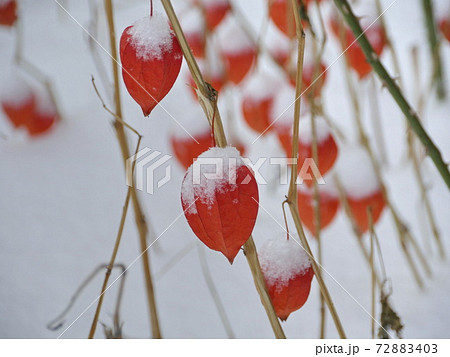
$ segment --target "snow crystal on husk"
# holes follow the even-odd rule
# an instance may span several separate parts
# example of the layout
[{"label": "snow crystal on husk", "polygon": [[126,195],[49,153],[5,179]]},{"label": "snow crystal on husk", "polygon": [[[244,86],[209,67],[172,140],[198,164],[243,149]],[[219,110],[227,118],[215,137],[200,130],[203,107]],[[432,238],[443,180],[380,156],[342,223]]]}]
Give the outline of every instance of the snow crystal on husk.
[{"label": "snow crystal on husk", "polygon": [[[244,163],[237,149],[230,146],[225,148],[213,147],[201,154],[197,159],[213,159],[210,161],[205,161],[194,163],[189,167],[183,182],[182,189],[182,200],[185,206],[189,206],[186,211],[192,214],[197,212],[195,204],[195,198],[197,197],[199,201],[211,207],[214,202],[216,192],[221,192],[227,183],[231,183],[231,191],[237,189],[237,168],[244,165]],[[216,161],[222,168],[222,172],[216,168]],[[194,172],[194,167],[199,169],[198,173]],[[209,175],[208,179],[204,174]]]},{"label": "snow crystal on husk", "polygon": [[299,243],[299,238],[295,236],[289,238],[289,240],[282,237],[266,241],[260,249],[258,254],[262,271],[268,285],[271,286],[276,285],[280,287],[287,285],[289,280],[298,275],[303,275],[305,272],[311,265],[308,255]]},{"label": "snow crystal on husk", "polygon": [[153,16],[147,16],[135,22],[132,27],[127,31],[130,36],[130,43],[136,48],[137,58],[145,60],[156,59],[161,59],[163,54],[172,50],[172,35],[173,33],[167,20],[162,14],[155,12],[154,11]]}]

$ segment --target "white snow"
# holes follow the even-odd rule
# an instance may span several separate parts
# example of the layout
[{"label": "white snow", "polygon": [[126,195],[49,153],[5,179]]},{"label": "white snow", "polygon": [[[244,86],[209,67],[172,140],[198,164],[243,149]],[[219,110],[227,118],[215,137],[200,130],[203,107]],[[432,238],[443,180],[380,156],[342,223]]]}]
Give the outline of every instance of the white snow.
[{"label": "white snow", "polygon": [[171,51],[173,43],[173,38],[172,36],[173,32],[166,17],[158,12],[154,11],[152,16],[148,16],[136,21],[128,31],[131,37],[130,38],[131,43],[136,49],[137,57],[144,60],[157,59],[161,59],[163,54]]},{"label": "white snow", "polygon": [[366,197],[379,190],[379,184],[369,156],[363,148],[359,146],[354,145],[350,146],[345,146],[341,147],[336,164],[336,170],[344,189],[349,197],[356,198]]},{"label": "white snow", "polygon": [[173,123],[172,135],[177,138],[187,138],[192,136],[194,137],[205,133],[211,131],[210,126],[203,111],[199,105],[192,100],[191,101],[191,107],[187,114],[177,118],[178,123]]},{"label": "white snow", "polygon": [[[299,139],[302,143],[307,144],[312,143],[313,139],[312,122],[309,114],[301,119],[299,125]],[[329,126],[323,118],[316,116],[315,119],[316,137],[319,144],[328,138],[331,133]]]},{"label": "white snow", "polygon": [[254,42],[249,38],[247,34],[240,26],[234,18],[230,16],[227,16],[217,29],[217,37],[221,48],[224,53],[231,54],[236,54],[246,50],[251,49],[255,47]]},{"label": "white snow", "polygon": [[291,47],[295,47],[283,33],[274,26],[270,26],[267,30],[266,41],[267,45],[272,54],[280,53],[289,56],[290,50],[291,52]]},{"label": "white snow", "polygon": [[215,147],[211,148],[199,156],[197,160],[189,167],[182,185],[182,199],[184,204],[190,206],[187,212],[192,213],[196,212],[194,201],[196,196],[202,203],[212,206],[215,200],[215,193],[222,192],[226,184],[231,184],[231,190],[234,191],[237,187],[236,177],[238,167],[245,165],[237,149],[230,146],[225,148],[221,148]]},{"label": "white snow", "polygon": [[0,91],[0,101],[5,102],[12,106],[20,106],[34,95],[32,88],[22,76],[16,71],[14,70],[2,81]]},{"label": "white snow", "polygon": [[[290,84],[286,83],[282,87],[275,98],[274,103],[271,109],[271,116],[275,122],[274,126],[287,127],[285,126],[292,127],[293,123],[295,108],[295,101],[296,95],[295,90]],[[308,111],[306,102],[302,100],[301,107],[301,117],[305,115]]]},{"label": "white snow", "polygon": [[257,71],[245,82],[243,89],[243,97],[250,98],[255,101],[262,101],[269,98],[274,96],[278,91],[281,86],[280,80],[276,77],[268,73]]},{"label": "white snow", "polygon": [[[114,103],[102,89],[99,73],[88,54],[84,31],[52,1],[25,0],[21,13],[26,57],[51,78],[64,119],[50,134],[35,140],[14,130],[0,110],[0,296],[0,338],[56,338],[73,322],[62,338],[86,338],[96,307],[87,308],[98,296],[104,275],[100,274],[83,292],[70,312],[62,329],[50,332],[45,325],[62,311],[81,282],[100,264],[109,261],[127,190],[121,155],[109,114],[103,110],[93,90],[90,75],[94,74],[106,103]],[[406,159],[405,123],[388,92],[379,89],[381,118],[389,159],[382,171],[393,202],[432,265],[433,277],[425,279],[425,288],[421,291],[415,283],[401,250],[392,221],[386,211],[377,225],[383,257],[393,288],[391,303],[403,320],[405,338],[450,338],[450,322],[450,259],[440,262],[428,227],[422,199],[410,165]],[[149,241],[161,236],[149,249],[158,312],[163,338],[228,338],[204,279],[196,250],[197,239],[184,218],[180,201],[180,187],[185,173],[172,158],[169,162],[172,168],[170,181],[150,194],[138,191],[147,221],[156,235],[149,235]],[[322,234],[324,277],[346,333],[350,338],[370,338],[370,273],[344,212],[340,210],[331,226]],[[205,247],[207,262],[236,338],[274,338],[243,253],[237,255],[233,266]],[[396,47],[408,98],[415,107],[415,73],[411,63],[411,46],[418,45],[423,89],[432,71],[420,1],[396,1],[386,13],[386,22]],[[139,260],[128,269],[121,311],[124,336],[130,338],[150,338],[150,329],[142,268]],[[151,120],[144,120],[141,112],[122,85],[123,117],[143,135],[141,146],[172,155],[169,138],[174,121],[161,107],[155,108]],[[324,108],[352,143],[356,138],[350,102],[345,85],[344,62],[342,56],[329,70],[323,93]],[[253,234],[258,249],[269,238],[276,237],[284,224],[281,204],[288,187],[270,183],[259,187],[261,206]],[[425,158],[423,165],[428,192],[446,251],[450,255],[450,194],[430,159]],[[292,339],[318,338],[320,301],[317,281],[313,280],[308,303],[282,324],[286,336]],[[449,119],[450,101],[438,102],[430,90],[422,119],[427,130],[441,151],[446,162],[450,162]],[[260,157],[273,157],[280,152],[276,137],[268,134],[251,145],[254,137],[239,117],[238,99],[234,100],[236,131],[247,146],[248,157],[254,162]],[[180,76],[162,106],[179,122],[199,105],[193,100],[184,76]],[[117,261],[129,266],[140,254],[133,213],[130,205]],[[116,14],[117,29],[123,29],[148,12],[148,1],[117,1]],[[14,61],[15,31],[0,31],[0,80],[1,84]],[[261,0],[233,1],[250,21],[255,33],[259,31],[267,11]],[[117,289],[117,281],[106,294],[99,320],[111,327]],[[89,1],[67,1],[71,13],[82,24],[90,23]],[[365,126],[371,139],[373,134],[367,102],[368,86],[362,85],[360,92]],[[326,47],[325,60],[330,64],[343,52],[330,34]],[[265,163],[260,171],[267,181],[278,181],[277,167]],[[227,96],[240,93],[231,89],[219,98],[219,107],[226,126],[225,114],[230,107]],[[108,45],[108,33],[100,5],[99,42]],[[445,68],[449,68],[450,44],[442,41],[441,48]],[[327,318],[326,337],[332,339],[338,336],[332,320]],[[110,57],[100,49],[99,54],[111,79]],[[260,60],[261,69],[272,71],[273,64],[262,56]],[[381,60],[394,75],[390,56],[387,52]],[[334,5],[329,1],[322,1],[325,19]],[[137,138],[127,130],[130,147],[133,151]],[[165,166],[155,170],[156,179],[164,177]],[[173,0],[174,6],[184,6],[185,0]],[[332,183],[332,176],[325,175],[326,187]],[[100,325],[95,338],[105,337]],[[311,248],[317,252],[317,243],[311,238]],[[381,0],[385,9],[393,0]],[[342,147],[340,157],[345,158],[348,152]],[[154,2],[154,6],[161,9],[161,2]],[[377,304],[376,320],[381,313]],[[111,282],[118,276],[114,270]]]},{"label": "white snow", "polygon": [[364,29],[370,26],[370,25],[375,26],[380,24],[379,20],[377,20],[378,16],[378,12],[376,6],[375,1],[369,0],[364,0],[362,1],[353,2],[351,6],[355,15],[355,16],[359,17],[361,26]]},{"label": "white snow", "polygon": [[437,0],[433,2],[433,8],[435,16],[438,21],[441,19],[445,18],[449,19],[450,17],[450,1],[446,0]]},{"label": "white snow", "polygon": [[205,30],[205,25],[204,18],[203,14],[199,8],[193,7],[186,12],[180,20],[183,31],[186,35],[189,34],[194,34],[203,33]]},{"label": "white snow", "polygon": [[207,7],[211,7],[219,5],[227,5],[229,2],[229,0],[200,0],[200,2],[204,4]]},{"label": "white snow", "polygon": [[44,90],[39,90],[37,91],[36,92],[36,112],[39,114],[49,116],[53,116],[57,114],[57,110],[53,101],[49,94]]},{"label": "white snow", "polygon": [[298,275],[303,275],[305,272],[311,265],[310,259],[300,243],[298,236],[292,236],[289,239],[284,235],[274,239],[267,240],[259,250],[258,256],[260,261],[261,268],[268,285],[271,286],[276,285],[280,288],[287,285],[290,279],[291,279]]}]

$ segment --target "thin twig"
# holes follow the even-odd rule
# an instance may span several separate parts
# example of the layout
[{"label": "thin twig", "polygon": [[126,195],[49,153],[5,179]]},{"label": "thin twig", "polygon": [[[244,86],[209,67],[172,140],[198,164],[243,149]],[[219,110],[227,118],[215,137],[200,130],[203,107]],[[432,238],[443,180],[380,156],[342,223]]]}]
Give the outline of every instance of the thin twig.
[{"label": "thin twig", "polygon": [[[372,207],[367,207],[367,212],[369,224],[370,236],[370,255],[371,277],[371,316],[375,316],[376,313],[375,308],[376,298],[375,300],[376,292],[376,273],[374,263],[374,228],[372,211]],[[375,337],[375,320],[373,317],[371,320],[371,336],[373,340]]]},{"label": "thin twig", "polygon": [[428,39],[431,55],[433,66],[432,79],[437,88],[438,99],[444,100],[446,95],[443,68],[440,53],[440,47],[437,35],[436,23],[433,12],[433,4],[431,0],[422,0],[423,13],[425,17],[425,22],[427,30]]},{"label": "thin twig", "polygon": [[122,236],[127,213],[129,204],[131,188],[130,187],[127,189],[127,193],[125,201],[118,231],[110,261],[106,268],[106,272],[101,291],[98,301],[97,306],[91,326],[88,339],[94,338],[95,333],[97,324],[106,290],[107,290],[108,284],[112,269],[114,265],[117,254]]},{"label": "thin twig", "polygon": [[[47,329],[54,331],[59,329],[63,326],[65,322],[65,318],[74,305],[77,300],[83,291],[87,286],[100,271],[107,268],[108,264],[103,264],[99,266],[83,281],[70,299],[68,304],[61,314],[47,324]],[[116,263],[112,268],[120,268],[122,272],[121,271],[120,278],[121,280],[119,288],[119,292],[117,297],[115,313],[114,318],[115,321],[119,321],[119,315],[121,303],[121,298],[123,294],[124,283],[126,276],[126,267],[122,264]]]},{"label": "thin twig", "polygon": [[[153,338],[161,338],[155,298],[152,278],[147,247],[147,238],[148,228],[136,190],[132,186],[131,191],[131,198],[135,215],[136,224],[139,234],[139,240],[142,256],[142,260],[146,286],[147,300],[149,310],[149,314]],[[119,72],[115,29],[114,24],[114,14],[112,0],[104,0],[105,8],[109,31],[109,37],[111,50],[114,85],[114,91],[115,113],[117,116],[122,117],[122,112],[120,91]],[[125,164],[130,155],[127,139],[125,133],[123,124],[116,120],[114,125],[117,135],[122,155],[123,163]]]}]

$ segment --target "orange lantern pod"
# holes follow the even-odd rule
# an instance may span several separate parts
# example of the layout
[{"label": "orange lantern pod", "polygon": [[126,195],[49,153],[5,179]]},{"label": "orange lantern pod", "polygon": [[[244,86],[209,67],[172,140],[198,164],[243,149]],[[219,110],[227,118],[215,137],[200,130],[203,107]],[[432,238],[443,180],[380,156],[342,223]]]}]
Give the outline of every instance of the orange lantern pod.
[{"label": "orange lantern pod", "polygon": [[197,134],[193,134],[193,138],[187,134],[183,132],[183,135],[172,135],[170,140],[173,152],[177,160],[182,166],[185,169],[192,165],[195,159],[214,145],[213,140],[209,126],[207,123],[205,129],[201,132]]},{"label": "orange lantern pod", "polygon": [[[367,61],[365,55],[350,29],[346,26],[342,31],[344,32],[341,40],[341,30],[338,21],[333,16],[330,20],[330,24],[332,31],[338,39],[342,42],[341,45],[344,50],[346,50],[345,55],[348,61],[349,66],[357,73],[360,79],[365,78],[372,71],[372,67]],[[382,27],[378,24],[374,24],[365,31],[365,35],[372,46],[375,52],[378,56],[381,55],[386,44],[386,41]]]},{"label": "orange lantern pod", "polygon": [[448,41],[450,42],[450,16],[447,18],[442,18],[439,22],[439,27],[442,33],[447,40]]},{"label": "orange lantern pod", "polygon": [[206,36],[205,25],[205,21],[202,12],[197,8],[195,7],[190,10],[182,17],[181,22],[182,27],[187,41],[195,57],[201,59],[205,57]]},{"label": "orange lantern pod", "polygon": [[53,127],[57,120],[58,116],[57,109],[53,101],[48,94],[41,93],[36,96],[36,105],[33,112],[29,117],[26,124],[26,128],[28,132],[31,136],[37,136],[43,134],[47,132]]},{"label": "orange lantern pod", "polygon": [[218,30],[218,35],[220,46],[220,53],[223,61],[227,80],[236,85],[240,84],[251,70],[255,62],[257,54],[255,44],[251,41],[247,35],[232,18],[230,18],[224,22]]},{"label": "orange lantern pod", "polygon": [[17,4],[15,0],[0,0],[0,25],[6,26],[10,27],[13,26],[17,18]]},{"label": "orange lantern pod", "polygon": [[247,241],[251,234],[255,224],[259,206],[258,186],[252,172],[244,163],[237,149],[232,147],[220,148],[214,147],[203,153],[188,169],[182,183],[181,201],[184,213],[189,225],[197,237],[212,250],[220,251],[232,263],[243,244]]},{"label": "orange lantern pod", "polygon": [[[316,236],[315,204],[315,199],[312,191],[300,190],[298,192],[298,205],[300,217],[302,222],[313,235]],[[320,229],[325,229],[334,219],[338,211],[339,205],[339,199],[321,190],[320,189],[319,194]]]},{"label": "orange lantern pod", "polygon": [[[294,38],[296,35],[296,26],[293,11],[291,8],[290,0],[268,0],[269,16],[272,21],[278,29],[290,38]],[[303,3],[305,11],[307,11],[307,8],[311,0],[303,0],[303,2],[297,0],[299,8],[301,8],[301,4]],[[305,28],[308,24],[307,22],[302,20],[302,26]]]},{"label": "orange lantern pod", "polygon": [[336,165],[336,169],[347,198],[348,204],[357,226],[361,233],[365,233],[369,228],[369,222],[367,210],[371,206],[374,225],[379,220],[386,205],[377,176],[371,163],[370,157],[364,149],[358,146],[342,147],[342,152]]},{"label": "orange lantern pod", "polygon": [[178,42],[166,18],[156,12],[151,16],[144,17],[125,29],[120,40],[120,56],[122,64],[122,73],[124,82],[129,93],[134,100],[141,106],[144,116],[148,116],[154,108],[169,92],[178,76],[181,67],[182,59],[182,52]]},{"label": "orange lantern pod", "polygon": [[264,73],[254,73],[243,88],[241,106],[244,119],[250,128],[259,133],[264,134],[271,131],[271,118],[272,106],[280,83],[276,78]]},{"label": "orange lantern pod", "polygon": [[32,115],[36,104],[36,98],[33,89],[28,84],[28,83],[19,76],[10,76],[2,85],[2,93],[0,96],[1,105],[4,112],[12,124],[17,128],[26,125],[30,116]]},{"label": "orange lantern pod", "polygon": [[358,228],[361,233],[365,233],[369,228],[368,208],[370,207],[372,211],[373,224],[377,223],[381,216],[386,204],[382,193],[380,189],[366,196],[362,197],[353,197],[349,194],[347,198],[353,216],[356,224]]},{"label": "orange lantern pod", "polygon": [[287,240],[282,238],[269,240],[260,248],[258,254],[264,279],[276,313],[281,320],[285,321],[291,313],[299,309],[304,305],[308,298],[314,273],[308,256],[297,240],[291,237]]},{"label": "orange lantern pod", "polygon": [[220,24],[221,24],[224,19],[230,10],[231,8],[230,4],[228,0],[197,0],[197,2],[202,8],[204,12],[205,20],[208,30],[213,31]]}]

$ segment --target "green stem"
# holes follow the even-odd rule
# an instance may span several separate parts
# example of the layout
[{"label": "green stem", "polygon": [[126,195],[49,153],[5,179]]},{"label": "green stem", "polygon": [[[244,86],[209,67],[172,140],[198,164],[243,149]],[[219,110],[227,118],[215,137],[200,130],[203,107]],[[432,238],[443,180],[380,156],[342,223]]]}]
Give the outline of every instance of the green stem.
[{"label": "green stem", "polygon": [[346,22],[354,34],[365,55],[367,60],[371,65],[376,74],[379,76],[383,84],[389,91],[408,121],[412,129],[427,150],[427,153],[433,161],[435,165],[447,186],[450,190],[450,173],[446,164],[443,160],[441,153],[422,126],[416,113],[405,98],[397,85],[380,61],[364,33],[347,0],[334,0],[337,7],[342,14]]},{"label": "green stem", "polygon": [[433,13],[433,5],[431,0],[422,0],[422,6],[425,18],[425,22],[426,26],[429,45],[433,62],[433,74],[432,78],[437,88],[438,99],[445,99],[445,88],[442,65],[440,55],[440,49],[439,42],[437,36],[436,25]]}]

